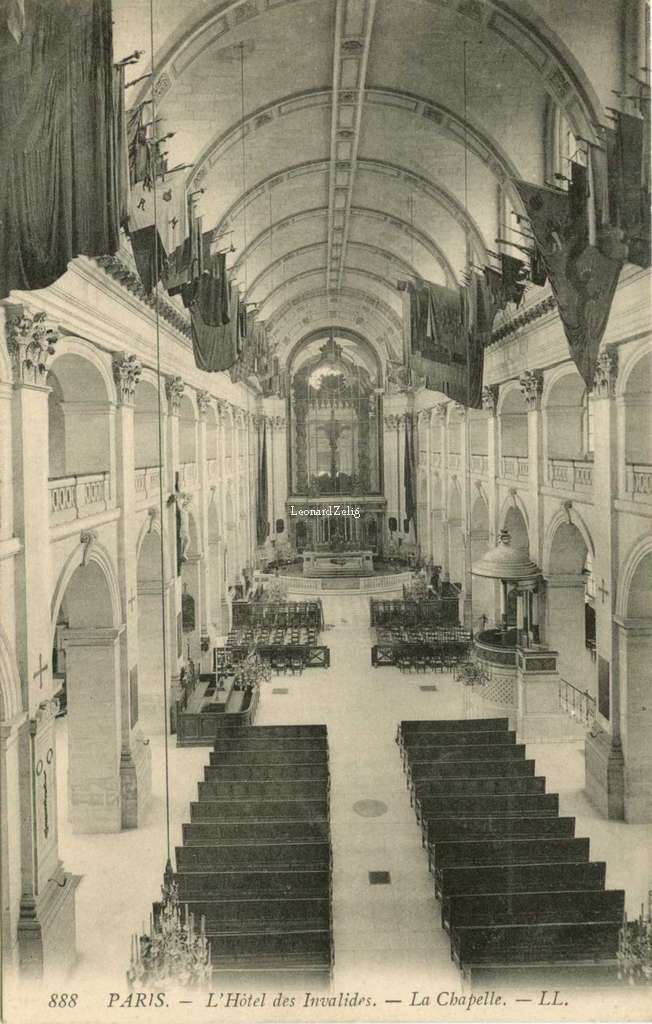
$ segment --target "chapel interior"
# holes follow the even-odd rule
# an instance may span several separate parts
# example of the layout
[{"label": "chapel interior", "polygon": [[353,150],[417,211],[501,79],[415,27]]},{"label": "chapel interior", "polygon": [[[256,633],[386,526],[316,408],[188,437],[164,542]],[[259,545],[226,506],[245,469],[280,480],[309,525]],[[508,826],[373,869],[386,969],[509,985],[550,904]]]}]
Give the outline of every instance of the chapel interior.
[{"label": "chapel interior", "polygon": [[[652,345],[650,247],[650,0],[12,0],[0,6],[0,999],[7,1020],[45,1020],[44,991],[89,993],[85,1019],[104,1020],[107,993],[166,987],[148,959],[155,930],[192,912],[194,982],[214,989],[369,993],[368,1019],[380,1019],[383,992],[408,1007],[411,993],[565,984],[593,992],[607,1015],[637,999],[652,975]],[[632,937],[648,935],[647,955]]]}]

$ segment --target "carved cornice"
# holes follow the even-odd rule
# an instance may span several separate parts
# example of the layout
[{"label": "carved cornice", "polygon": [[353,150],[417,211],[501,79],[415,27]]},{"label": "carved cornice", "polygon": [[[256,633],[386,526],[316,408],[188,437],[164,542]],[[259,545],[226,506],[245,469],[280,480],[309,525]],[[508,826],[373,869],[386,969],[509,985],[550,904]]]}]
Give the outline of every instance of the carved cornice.
[{"label": "carved cornice", "polygon": [[593,392],[596,397],[605,398],[613,397],[614,393],[618,370],[618,353],[616,347],[608,346],[598,355],[594,380]]},{"label": "carved cornice", "polygon": [[526,326],[548,313],[557,308],[556,300],[553,295],[549,295],[540,302],[529,307],[519,314],[513,317],[509,322],[502,325],[492,334],[490,344],[496,343],[518,332],[521,328]]},{"label": "carved cornice", "polygon": [[9,317],[7,321],[7,344],[14,368],[16,382],[44,386],[48,369],[48,364],[55,351],[55,347],[59,337],[57,329],[47,324],[46,313],[40,312],[33,315],[23,309],[19,314]]},{"label": "carved cornice", "polygon": [[179,375],[165,378],[165,388],[170,408],[170,412],[175,415],[179,415],[181,403],[185,389],[185,384],[183,380]]},{"label": "carved cornice", "polygon": [[497,406],[499,394],[499,385],[495,384],[484,387],[482,390],[482,405],[483,409],[489,412],[492,416],[496,415]]},{"label": "carved cornice", "polygon": [[192,340],[192,330],[189,318],[154,291],[150,296],[146,294],[138,275],[125,265],[117,255],[95,257],[94,262],[104,270],[106,274],[116,281],[129,292],[134,295],[145,305],[151,308],[158,306],[159,315],[188,339]]},{"label": "carved cornice", "polygon": [[432,410],[436,417],[441,421],[445,421],[447,416],[448,403],[440,403],[435,405]]},{"label": "carved cornice", "polygon": [[286,421],[284,417],[280,416],[274,416],[270,418],[270,422],[273,428],[279,431],[285,429],[286,425]]},{"label": "carved cornice", "polygon": [[535,410],[540,408],[540,402],[543,389],[543,371],[539,370],[525,370],[520,374],[519,381],[520,389],[524,397],[529,410]]},{"label": "carved cornice", "polygon": [[124,405],[129,405],[133,403],[137,386],[142,375],[142,365],[134,354],[116,353],[113,356],[113,373],[119,401]]},{"label": "carved cornice", "polygon": [[398,430],[400,425],[402,421],[402,416],[395,414],[389,414],[384,417],[384,423],[387,429],[392,430]]},{"label": "carved cornice", "polygon": [[228,402],[220,398],[216,399],[216,405],[219,418],[226,418],[232,411],[232,407],[229,402]]}]

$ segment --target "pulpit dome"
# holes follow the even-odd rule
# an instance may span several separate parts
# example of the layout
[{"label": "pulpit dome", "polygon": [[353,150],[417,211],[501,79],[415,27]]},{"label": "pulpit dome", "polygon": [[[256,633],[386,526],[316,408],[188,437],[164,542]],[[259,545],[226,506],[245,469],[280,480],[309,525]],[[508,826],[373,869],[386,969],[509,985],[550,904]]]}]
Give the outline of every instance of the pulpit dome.
[{"label": "pulpit dome", "polygon": [[488,552],[472,566],[472,574],[476,576],[507,581],[514,581],[533,580],[541,574],[539,567],[530,559],[528,550],[524,547],[512,547],[510,533],[502,529],[497,546]]}]

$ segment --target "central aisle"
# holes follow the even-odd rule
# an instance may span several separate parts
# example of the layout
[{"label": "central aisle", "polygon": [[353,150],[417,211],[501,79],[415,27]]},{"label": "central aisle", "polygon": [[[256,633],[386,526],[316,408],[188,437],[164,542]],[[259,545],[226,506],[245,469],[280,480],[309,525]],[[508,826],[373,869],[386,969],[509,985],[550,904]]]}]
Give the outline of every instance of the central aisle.
[{"label": "central aisle", "polygon": [[[300,676],[275,676],[263,689],[257,723],[261,725],[286,723],[326,723],[328,727],[331,771],[331,816],[334,872],[334,902],[335,990],[363,992],[365,987],[405,997],[409,988],[437,983],[440,988],[460,981],[458,973],[451,962],[448,938],[437,925],[437,913],[432,884],[394,738],[399,718],[463,717],[461,689],[448,674],[404,674],[393,668],[372,669],[370,662],[369,598],[348,596],[324,599],[324,618],[329,625],[322,637],[331,650],[330,671],[309,671]],[[390,884],[370,884],[369,872],[389,872]],[[421,690],[436,685],[436,692]]]}]

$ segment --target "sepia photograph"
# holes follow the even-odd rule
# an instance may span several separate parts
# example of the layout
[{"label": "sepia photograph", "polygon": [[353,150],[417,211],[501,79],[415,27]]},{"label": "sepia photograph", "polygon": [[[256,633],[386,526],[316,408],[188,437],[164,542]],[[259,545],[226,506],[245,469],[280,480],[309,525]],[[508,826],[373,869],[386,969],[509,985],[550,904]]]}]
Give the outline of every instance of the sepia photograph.
[{"label": "sepia photograph", "polygon": [[652,475],[651,0],[0,0],[0,1024],[379,1024],[652,1021]]}]

